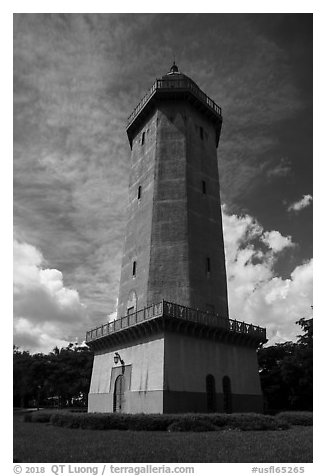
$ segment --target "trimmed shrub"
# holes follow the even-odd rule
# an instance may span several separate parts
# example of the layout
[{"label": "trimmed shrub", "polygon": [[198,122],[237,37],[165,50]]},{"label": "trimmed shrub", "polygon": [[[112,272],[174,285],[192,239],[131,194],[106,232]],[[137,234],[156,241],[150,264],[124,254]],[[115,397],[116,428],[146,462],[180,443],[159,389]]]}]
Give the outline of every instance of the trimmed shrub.
[{"label": "trimmed shrub", "polygon": [[141,431],[166,431],[171,424],[181,417],[176,415],[152,414],[153,415],[145,414],[136,414],[132,415],[127,415],[125,420],[128,426],[128,430]]},{"label": "trimmed shrub", "polygon": [[31,413],[26,413],[23,418],[23,421],[26,422],[32,422],[32,417]]},{"label": "trimmed shrub", "polygon": [[59,412],[52,415],[50,422],[53,426],[58,426],[70,428],[93,429],[107,430],[112,429],[126,430],[128,428],[126,424],[123,419],[117,418],[115,414],[90,414],[74,412],[75,413],[67,412]]},{"label": "trimmed shrub", "polygon": [[83,415],[78,413],[72,413],[68,411],[61,411],[52,414],[50,421],[51,424],[57,426],[71,428],[79,428],[80,426],[80,422]]},{"label": "trimmed shrub", "polygon": [[[217,414],[134,414],[73,412],[65,410],[55,410],[51,412],[49,411],[32,412],[25,415],[25,421],[34,422],[50,422],[51,425],[72,428],[101,430],[109,430],[113,429],[120,430],[145,431],[165,431],[169,429],[171,431],[210,431],[222,429],[235,429],[245,431],[278,430],[288,429],[293,420],[299,422],[294,424],[308,424],[309,418],[305,414],[305,421],[303,418],[294,420],[294,412],[284,412],[276,417],[272,416],[252,413]],[[296,412],[301,415],[304,412]]]},{"label": "trimmed shrub", "polygon": [[53,412],[41,411],[35,411],[27,413],[24,416],[24,421],[26,422],[49,423],[51,418],[53,414]]},{"label": "trimmed shrub", "polygon": [[291,425],[312,426],[313,424],[313,414],[312,412],[300,411],[290,411],[286,412],[282,412],[276,415],[276,419],[281,419],[282,421],[286,421],[287,423]]},{"label": "trimmed shrub", "polygon": [[288,429],[290,424],[280,419],[278,420],[274,417],[266,415],[261,414],[249,413],[236,413],[228,415],[227,422],[226,426],[232,429],[238,429],[244,431],[258,431],[271,430]]},{"label": "trimmed shrub", "polygon": [[229,426],[230,415],[228,414],[223,414],[213,413],[211,414],[202,414],[201,416],[208,418],[209,420],[214,426],[224,428]]},{"label": "trimmed shrub", "polygon": [[51,424],[58,426],[62,426],[71,428],[94,429],[107,430],[112,429],[142,431],[165,431],[170,424],[177,418],[163,415],[128,414],[106,413],[80,413],[58,412],[51,417]]},{"label": "trimmed shrub", "polygon": [[182,418],[174,422],[168,426],[167,430],[170,432],[199,432],[216,431],[219,429],[209,421],[205,419],[195,418]]},{"label": "trimmed shrub", "polygon": [[244,431],[252,431],[270,430],[289,429],[289,424],[282,419],[277,419],[274,417],[261,414],[251,413],[241,413],[223,414],[213,413],[211,414],[202,414],[192,415],[192,417],[196,416],[197,418],[204,419],[220,429],[236,429]]}]

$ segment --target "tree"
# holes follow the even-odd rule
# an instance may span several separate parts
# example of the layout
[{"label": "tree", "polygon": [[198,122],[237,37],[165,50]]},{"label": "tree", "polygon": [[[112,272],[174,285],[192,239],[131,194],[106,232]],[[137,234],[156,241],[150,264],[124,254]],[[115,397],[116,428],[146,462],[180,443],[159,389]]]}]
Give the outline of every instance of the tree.
[{"label": "tree", "polygon": [[75,346],[71,344],[66,348],[59,349],[54,349],[54,352],[50,354],[51,371],[48,383],[48,393],[52,393],[52,397],[58,397],[59,406],[71,405],[73,402],[86,405],[91,375],[93,355],[88,347]]},{"label": "tree", "polygon": [[303,318],[296,322],[296,323],[302,327],[304,334],[299,336],[298,342],[294,350],[293,354],[285,358],[282,364],[282,375],[283,379],[288,385],[290,389],[289,398],[289,402],[292,409],[312,410],[313,404],[313,320]]},{"label": "tree", "polygon": [[294,346],[293,342],[287,342],[282,344],[278,344],[264,348],[261,348],[258,352],[258,358],[261,383],[264,399],[265,407],[267,411],[271,412],[283,410],[288,408],[289,394],[289,387],[282,377],[281,370],[282,362],[287,356],[292,355]]},{"label": "tree", "polygon": [[86,406],[92,368],[93,354],[87,346],[80,346],[69,343],[68,347],[60,349],[56,348],[47,355],[41,353],[32,355],[26,351],[21,351],[16,347],[14,347],[14,405],[26,406],[28,404],[39,407],[40,403],[44,406],[55,400],[58,401],[59,406],[78,405]]},{"label": "tree", "polygon": [[299,335],[297,343],[289,342],[261,348],[258,352],[258,358],[262,389],[266,408],[270,412],[274,412],[282,410],[312,410],[313,386],[313,319],[302,318],[296,322],[303,330],[303,335]]},{"label": "tree", "polygon": [[26,405],[27,401],[31,394],[31,384],[29,375],[32,357],[28,351],[20,351],[18,347],[14,346],[13,351],[13,391],[14,405],[17,406],[23,407]]}]

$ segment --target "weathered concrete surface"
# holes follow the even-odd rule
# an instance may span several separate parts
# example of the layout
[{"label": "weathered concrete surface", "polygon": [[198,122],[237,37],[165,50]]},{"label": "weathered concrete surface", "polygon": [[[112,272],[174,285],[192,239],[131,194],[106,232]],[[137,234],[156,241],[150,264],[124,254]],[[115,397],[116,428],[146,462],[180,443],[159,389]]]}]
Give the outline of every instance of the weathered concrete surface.
[{"label": "weathered concrete surface", "polygon": [[[228,317],[227,293],[224,249],[219,192],[219,185],[215,141],[216,132],[214,126],[201,114],[185,101],[170,100],[158,103],[157,110],[144,122],[143,127],[134,138],[131,156],[131,165],[128,218],[120,284],[118,311],[118,317],[126,315],[128,298],[131,292],[136,292],[138,301],[137,307],[141,308],[164,299],[191,307],[214,311]],[[137,261],[137,276],[132,276],[132,262]],[[141,186],[141,198],[137,199],[139,186]],[[209,273],[206,267],[209,259]]]},{"label": "weathered concrete surface", "polygon": [[[187,392],[165,391],[163,397],[164,401],[163,405],[164,409],[163,413],[208,413],[207,402],[207,397],[206,393],[200,392]],[[232,412],[248,412],[263,413],[263,400],[261,395],[232,394]],[[225,413],[224,404],[224,395],[220,393],[216,393],[216,406],[215,411],[218,413]]]},{"label": "weathered concrete surface", "polygon": [[[136,339],[133,345],[126,347],[115,347],[103,352],[97,352],[94,357],[93,369],[90,388],[88,410],[91,412],[96,412],[113,411],[113,398],[115,380],[119,374],[126,374],[126,385],[125,412],[130,413],[144,412],[147,413],[163,413],[163,376],[164,354],[164,342],[163,335],[157,335],[147,339]],[[115,364],[114,359],[115,352],[119,352],[126,368],[130,367],[130,371],[123,371],[121,363]]]},{"label": "weathered concrete surface", "polygon": [[[205,115],[205,104],[198,99],[195,106],[188,94],[173,92],[174,98],[155,99],[127,132],[132,147],[129,192],[128,218],[122,264],[118,306],[118,318],[134,311],[164,300],[228,317],[227,287],[216,149],[220,133],[221,119]],[[225,409],[225,390],[222,385],[223,377],[230,377],[233,411],[262,411],[262,401],[256,353],[253,347],[205,339],[199,330],[197,335],[163,331],[158,334],[154,324],[146,338],[141,338],[136,329],[134,343],[96,351],[89,398],[89,411],[113,411],[115,383],[122,370],[113,363],[114,352],[118,351],[125,364],[124,377],[117,381],[125,381],[124,411],[132,413],[152,413],[198,411],[208,411],[207,375],[214,379],[216,411]]]},{"label": "weathered concrete surface", "polygon": [[164,334],[164,390],[190,392],[206,392],[206,376],[209,374],[214,376],[216,393],[223,393],[222,384],[223,377],[228,376],[231,381],[232,393],[237,394],[256,395],[261,393],[256,352],[254,348],[237,345],[227,344],[193,336],[170,332]]},{"label": "weathered concrete surface", "polygon": [[[232,404],[232,411],[262,411],[262,399],[255,348],[229,344],[172,332],[165,332],[159,335],[136,340],[133,346],[115,347],[107,351],[97,352],[94,358],[94,364],[89,397],[89,412],[112,412],[115,379],[121,374],[125,374],[126,386],[124,411],[128,413],[140,413],[208,412],[206,385],[206,378],[209,374],[214,377],[216,396],[216,411],[224,412],[224,401],[222,381],[224,376],[228,376],[231,382]],[[114,364],[114,353],[118,351],[125,365],[124,370],[120,363]]]},{"label": "weathered concrete surface", "polygon": [[[118,305],[118,318],[127,314],[127,303],[131,292],[135,292],[137,297],[137,309],[146,307],[147,303],[148,272],[149,268],[151,244],[152,218],[155,162],[156,150],[157,122],[157,114],[149,118],[143,130],[135,137],[131,154],[129,191],[128,217],[122,263]],[[133,261],[136,261],[136,276],[132,276],[132,269]],[[138,200],[138,187],[141,186],[141,198]],[[141,143],[144,136],[144,144]]]}]

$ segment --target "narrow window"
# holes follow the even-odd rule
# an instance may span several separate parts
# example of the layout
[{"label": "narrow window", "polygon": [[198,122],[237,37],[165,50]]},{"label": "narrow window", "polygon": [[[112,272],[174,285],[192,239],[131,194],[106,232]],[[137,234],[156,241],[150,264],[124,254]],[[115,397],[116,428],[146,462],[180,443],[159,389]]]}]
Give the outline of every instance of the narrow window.
[{"label": "narrow window", "polygon": [[211,271],[210,263],[210,259],[208,256],[206,259],[206,271],[209,272]]},{"label": "narrow window", "polygon": [[206,194],[206,181],[203,180],[202,183],[202,193],[205,194]]},{"label": "narrow window", "polygon": [[141,145],[143,145],[145,141],[145,132],[143,132],[142,135],[141,141]]},{"label": "narrow window", "polygon": [[206,274],[208,278],[210,275],[211,268],[210,259],[208,256],[206,259]]},{"label": "narrow window", "polygon": [[132,274],[134,276],[136,276],[136,261],[133,261]]},{"label": "narrow window", "polygon": [[138,195],[137,196],[138,200],[141,198],[142,188],[140,185],[138,188]]},{"label": "narrow window", "polygon": [[204,138],[204,134],[203,127],[200,126],[200,137],[202,141]]}]

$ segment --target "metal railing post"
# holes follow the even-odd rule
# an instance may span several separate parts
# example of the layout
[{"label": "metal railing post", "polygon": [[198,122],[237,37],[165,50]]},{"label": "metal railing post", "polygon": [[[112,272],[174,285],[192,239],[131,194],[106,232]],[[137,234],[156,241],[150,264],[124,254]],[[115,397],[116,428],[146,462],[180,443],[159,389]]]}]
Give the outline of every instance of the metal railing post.
[{"label": "metal railing post", "polygon": [[231,332],[256,336],[262,340],[266,340],[266,329],[252,324],[248,324],[243,321],[239,321],[235,319],[226,318],[217,314],[210,314],[209,311],[201,311],[198,307],[197,309],[165,301],[163,298],[159,303],[153,304],[126,316],[94,328],[86,333],[86,342],[92,341],[114,332],[130,327],[132,325],[137,324],[149,319],[165,316],[178,319],[183,319],[188,321],[200,323],[204,325],[219,328],[227,329]]}]

